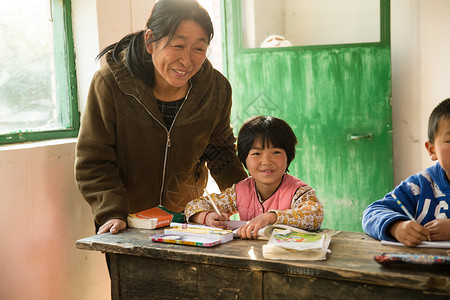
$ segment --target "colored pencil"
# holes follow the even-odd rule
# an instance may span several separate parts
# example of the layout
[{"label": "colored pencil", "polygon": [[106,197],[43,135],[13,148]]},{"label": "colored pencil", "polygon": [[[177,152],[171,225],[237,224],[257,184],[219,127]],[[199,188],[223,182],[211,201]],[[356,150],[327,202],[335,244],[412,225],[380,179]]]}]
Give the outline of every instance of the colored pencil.
[{"label": "colored pencil", "polygon": [[405,213],[409,218],[411,220],[415,221],[415,219],[409,212],[403,204],[396,196],[393,192],[392,195],[392,196],[397,203],[400,207]]},{"label": "colored pencil", "polygon": [[[396,196],[393,192],[392,195],[392,196],[397,203],[409,218],[410,220],[415,221],[416,221],[415,219],[409,212],[403,204]],[[430,236],[427,236],[428,241],[432,241],[431,240]]]}]

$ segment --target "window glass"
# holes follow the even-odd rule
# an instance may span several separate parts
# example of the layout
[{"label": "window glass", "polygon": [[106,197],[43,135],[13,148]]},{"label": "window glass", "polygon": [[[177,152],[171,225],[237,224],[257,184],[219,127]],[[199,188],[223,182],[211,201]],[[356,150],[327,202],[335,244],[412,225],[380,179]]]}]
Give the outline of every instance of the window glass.
[{"label": "window glass", "polygon": [[[16,140],[10,136],[25,133],[73,129],[73,123],[70,117],[78,114],[71,113],[72,101],[76,101],[76,97],[69,97],[70,82],[67,82],[66,69],[68,65],[68,40],[63,21],[63,7],[62,1],[39,0],[22,0],[3,3],[0,13],[0,35],[1,39],[0,48],[0,99],[0,135],[11,135],[5,139]],[[64,1],[66,4],[70,5],[70,1]]]},{"label": "window glass", "polygon": [[364,43],[380,42],[380,0],[374,0],[254,0],[241,0],[241,4],[244,46],[246,48],[270,48],[277,47]]}]

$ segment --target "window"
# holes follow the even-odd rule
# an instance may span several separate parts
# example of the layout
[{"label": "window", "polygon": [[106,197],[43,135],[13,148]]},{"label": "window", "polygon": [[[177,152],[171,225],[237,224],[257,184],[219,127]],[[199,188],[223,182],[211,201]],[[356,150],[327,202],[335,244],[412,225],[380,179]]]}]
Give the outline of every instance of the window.
[{"label": "window", "polygon": [[0,109],[0,144],[16,143],[77,136],[79,127],[79,118],[76,89],[75,67],[71,23],[71,5],[70,0],[23,0],[4,3],[0,12],[0,35],[2,39],[0,46]]},{"label": "window", "polygon": [[241,0],[242,18],[244,31],[243,36],[244,48],[268,48],[298,46],[369,43],[376,43],[381,41],[380,26],[380,0],[286,0],[275,1],[271,0]]}]

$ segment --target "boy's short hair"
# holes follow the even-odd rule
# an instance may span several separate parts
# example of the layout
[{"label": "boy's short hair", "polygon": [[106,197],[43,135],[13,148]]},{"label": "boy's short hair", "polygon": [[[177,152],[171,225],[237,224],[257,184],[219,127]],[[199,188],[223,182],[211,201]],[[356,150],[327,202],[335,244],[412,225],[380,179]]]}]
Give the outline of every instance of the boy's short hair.
[{"label": "boy's short hair", "polygon": [[434,143],[435,136],[438,128],[439,122],[441,120],[445,118],[450,118],[450,98],[447,98],[438,104],[433,110],[429,118],[428,125],[428,140],[430,143]]},{"label": "boy's short hair", "polygon": [[238,157],[242,164],[247,168],[246,161],[248,155],[255,140],[260,139],[264,149],[270,143],[274,147],[283,149],[286,153],[287,157],[287,166],[286,171],[288,171],[289,164],[291,163],[295,156],[295,147],[297,143],[297,138],[289,125],[281,119],[269,116],[258,116],[246,120],[239,131],[237,142]]}]

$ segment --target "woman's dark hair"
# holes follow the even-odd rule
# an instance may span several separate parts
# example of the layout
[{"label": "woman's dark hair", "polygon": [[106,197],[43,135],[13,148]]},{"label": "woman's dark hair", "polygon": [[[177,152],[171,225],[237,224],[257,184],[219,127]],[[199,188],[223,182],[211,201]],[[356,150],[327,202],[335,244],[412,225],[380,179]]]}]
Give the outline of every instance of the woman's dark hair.
[{"label": "woman's dark hair", "polygon": [[126,59],[127,67],[133,75],[153,86],[154,77],[151,56],[147,51],[145,41],[145,34],[147,29],[151,29],[153,34],[153,39],[146,42],[149,44],[160,40],[167,36],[169,43],[175,34],[178,27],[182,21],[191,20],[200,25],[204,30],[207,36],[209,44],[214,34],[212,23],[208,12],[195,0],[160,0],[154,6],[150,17],[147,22],[145,30],[139,31],[125,36],[118,42],[108,46],[101,51],[97,57],[97,60],[110,51],[113,59],[117,62],[119,53],[123,50],[128,47]]},{"label": "woman's dark hair", "polygon": [[255,140],[260,139],[263,149],[270,144],[274,147],[283,149],[286,153],[287,157],[287,165],[286,172],[295,155],[295,147],[297,143],[296,137],[290,126],[284,121],[278,118],[267,116],[259,116],[248,119],[244,123],[239,132],[237,141],[238,157],[242,164],[246,167],[246,160],[248,155]]},{"label": "woman's dark hair", "polygon": [[438,128],[439,122],[443,119],[450,119],[450,98],[447,98],[438,104],[433,110],[429,118],[428,123],[428,141],[433,144]]}]

